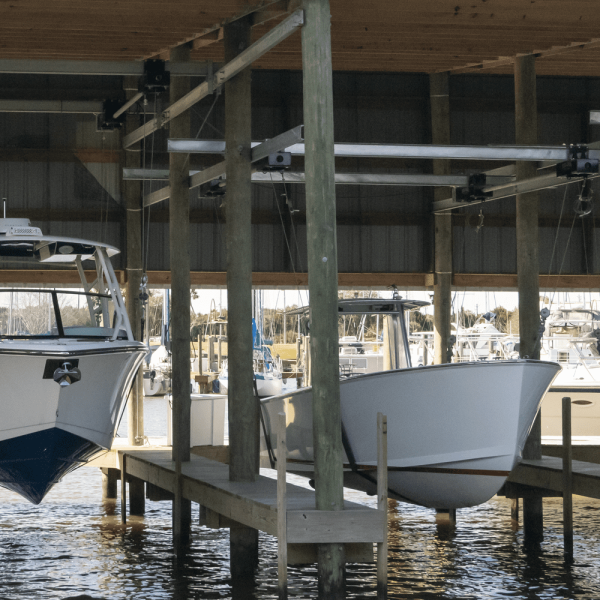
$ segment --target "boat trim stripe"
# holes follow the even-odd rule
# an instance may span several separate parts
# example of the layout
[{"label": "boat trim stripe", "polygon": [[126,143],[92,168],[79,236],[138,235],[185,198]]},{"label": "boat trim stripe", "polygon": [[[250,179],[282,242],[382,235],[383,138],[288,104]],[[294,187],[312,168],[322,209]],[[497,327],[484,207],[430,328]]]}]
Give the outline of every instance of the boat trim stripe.
[{"label": "boat trim stripe", "polygon": [[101,349],[97,348],[85,350],[81,349],[69,351],[43,350],[24,350],[0,348],[0,355],[4,354],[9,355],[23,355],[44,356],[51,357],[56,356],[58,357],[73,356],[111,354],[112,353],[144,352],[146,351],[144,346],[121,346],[121,347]]}]

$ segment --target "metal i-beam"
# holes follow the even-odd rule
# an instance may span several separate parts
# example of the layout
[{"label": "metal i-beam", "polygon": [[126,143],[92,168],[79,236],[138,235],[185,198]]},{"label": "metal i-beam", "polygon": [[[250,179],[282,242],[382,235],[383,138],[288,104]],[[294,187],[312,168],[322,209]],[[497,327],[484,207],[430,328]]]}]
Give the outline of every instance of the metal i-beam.
[{"label": "metal i-beam", "polygon": [[[350,185],[385,185],[427,187],[441,186],[460,187],[467,187],[469,179],[467,175],[400,174],[378,173],[335,173],[335,184]],[[274,172],[267,171],[263,172],[257,171],[252,174],[252,182],[267,182],[297,184],[305,184],[305,173],[296,171]],[[139,168],[131,169],[124,168],[123,173],[123,180],[169,181],[169,169],[143,169]],[[514,181],[514,177],[508,176],[488,176],[487,181],[498,185]],[[191,178],[208,170],[201,171],[191,170],[189,174]]]},{"label": "metal i-beam", "polygon": [[[443,145],[381,144],[335,143],[334,148],[335,156],[340,157],[365,158],[448,159],[475,160],[524,161],[544,161],[561,162],[571,159],[568,146],[465,146]],[[212,140],[193,140],[169,139],[168,144],[168,152],[223,154],[225,150],[225,142]],[[294,155],[304,155],[306,146],[302,143],[298,143],[285,148],[285,151],[290,152]],[[589,158],[600,158],[600,151],[594,149],[590,147]]]},{"label": "metal i-beam", "polygon": [[297,10],[289,17],[273,28],[264,36],[242,52],[234,59],[222,67],[213,77],[211,81],[206,81],[192,90],[178,101],[173,103],[157,117],[149,121],[124,139],[124,147],[126,148],[146,137],[214,91],[218,87],[226,82],[289,36],[298,28],[302,26],[304,21],[304,15],[303,10]]},{"label": "metal i-beam", "polygon": [[[276,152],[287,145],[292,144],[302,139],[302,126],[300,125],[277,136],[255,146],[252,150],[251,162],[253,163],[265,158],[270,154]],[[226,171],[226,160],[191,175],[189,182],[190,189],[194,188],[224,175]],[[149,206],[158,202],[168,199],[170,194],[170,187],[165,187],[144,197],[144,206]]]},{"label": "metal i-beam", "polygon": [[[144,72],[144,61],[99,61],[77,60],[27,59],[0,59],[0,73],[17,74],[75,75],[112,76],[141,76]],[[174,76],[207,76],[209,72],[209,61],[177,64],[166,61],[166,69]]]},{"label": "metal i-beam", "polygon": [[[537,191],[569,184],[581,180],[577,178],[558,177],[555,173],[548,174],[501,185],[487,186],[482,189],[486,192],[492,192],[493,196],[483,199],[478,199],[471,201],[458,202],[454,198],[450,198],[433,203],[433,212],[441,212],[458,208],[462,208],[505,198],[525,193]],[[600,174],[589,174],[588,178],[596,178]]]}]

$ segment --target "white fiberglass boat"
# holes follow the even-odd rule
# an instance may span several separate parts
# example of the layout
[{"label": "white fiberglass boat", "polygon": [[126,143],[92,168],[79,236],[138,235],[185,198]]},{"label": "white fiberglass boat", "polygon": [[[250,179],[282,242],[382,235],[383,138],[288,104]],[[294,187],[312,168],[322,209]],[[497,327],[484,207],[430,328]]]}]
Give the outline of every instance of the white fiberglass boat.
[{"label": "white fiberglass boat", "polygon": [[[71,263],[76,266],[83,284],[84,292],[55,289],[0,289],[0,388],[1,396],[0,443],[0,485],[17,492],[36,505],[59,479],[101,450],[110,448],[134,377],[146,353],[146,345],[134,340],[117,280],[109,259],[119,251],[109,245],[76,239],[45,236],[26,219],[0,219],[0,258],[41,263]],[[88,284],[81,261],[95,260],[96,280]]]},{"label": "white fiberglass boat", "polygon": [[[257,325],[256,319],[252,318],[253,342],[253,366],[254,380],[256,384],[256,394],[260,397],[272,396],[281,393],[283,386],[283,370],[280,358],[274,358],[270,350],[270,346],[266,344],[262,334],[262,330]],[[221,369],[218,378],[220,394],[226,394],[228,390],[228,360],[223,360]]]},{"label": "white fiberglass boat", "polygon": [[[376,416],[379,411],[388,417],[388,481],[390,497],[434,508],[459,508],[484,503],[499,490],[518,461],[544,394],[560,369],[557,363],[530,360],[484,361],[410,368],[410,359],[403,311],[412,304],[399,299],[376,302],[342,301],[339,308],[348,312],[365,311],[387,314],[391,322],[387,330],[396,336],[398,358],[395,364],[403,368],[345,378],[340,383],[340,390],[344,452],[344,486],[375,494],[376,438]],[[266,433],[260,453],[265,461],[274,456],[277,436],[271,426],[279,412],[285,411],[289,470],[312,478],[313,460],[312,387],[266,399],[261,402]]]},{"label": "white fiberglass boat", "polygon": [[593,308],[585,308],[580,306],[564,305],[551,312],[546,322],[546,331],[542,340],[541,357],[559,363],[562,367],[562,371],[555,379],[542,404],[542,436],[562,437],[562,397],[571,397],[572,435],[576,438],[600,437],[600,311]]}]

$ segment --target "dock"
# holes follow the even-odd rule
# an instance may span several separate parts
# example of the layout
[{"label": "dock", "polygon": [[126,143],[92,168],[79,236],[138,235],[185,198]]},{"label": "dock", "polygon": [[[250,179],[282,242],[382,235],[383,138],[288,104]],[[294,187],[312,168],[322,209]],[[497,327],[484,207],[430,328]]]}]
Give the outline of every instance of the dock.
[{"label": "dock", "polygon": [[[373,543],[382,543],[386,529],[385,512],[345,500],[343,511],[315,511],[315,491],[286,482],[285,495],[287,499],[286,520],[287,526],[288,564],[303,564],[316,561],[316,543],[345,543],[348,560],[359,562],[374,562]],[[277,479],[259,476],[256,482],[229,482],[229,468],[226,464],[200,456],[192,455],[191,460],[181,464],[181,478],[182,494],[185,499],[199,504],[202,508],[200,514],[202,524],[216,528],[231,528],[237,523],[277,537],[278,503]],[[125,477],[139,479],[170,494],[175,495],[177,483],[176,464],[171,459],[171,449],[150,449],[118,451],[120,462],[125,464]]]},{"label": "dock", "polygon": [[[563,468],[563,460],[557,457],[544,456],[539,460],[523,460],[511,473],[507,481],[507,489],[514,484],[524,486],[540,488],[547,492],[556,493],[553,495],[562,495],[565,487]],[[588,462],[572,460],[572,493],[591,498],[600,499],[600,465]]]}]

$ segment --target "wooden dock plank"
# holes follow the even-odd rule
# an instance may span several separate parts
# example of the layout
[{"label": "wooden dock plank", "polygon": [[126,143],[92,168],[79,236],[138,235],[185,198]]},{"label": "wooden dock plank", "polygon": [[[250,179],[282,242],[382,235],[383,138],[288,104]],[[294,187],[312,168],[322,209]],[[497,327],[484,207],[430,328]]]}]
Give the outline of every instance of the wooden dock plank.
[{"label": "wooden dock plank", "polygon": [[[564,489],[562,470],[562,458],[544,456],[539,460],[524,460],[512,471],[508,479],[509,482],[538,487],[562,493]],[[600,465],[579,461],[573,461],[573,494],[600,499]]]},{"label": "wooden dock plank", "polygon": [[[201,456],[192,455],[190,461],[182,463],[182,489],[183,497],[238,523],[277,536],[277,480],[262,476],[255,482],[229,482],[229,466]],[[380,543],[384,532],[383,512],[352,502],[344,501],[345,511],[315,511],[315,495],[313,490],[286,483],[288,543]],[[126,466],[127,474],[141,479],[170,492],[174,492],[176,483],[175,464],[171,459],[171,449],[126,450]]]}]

